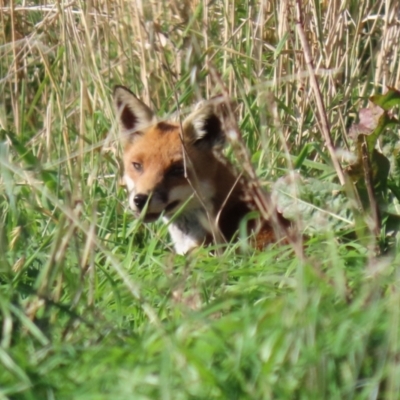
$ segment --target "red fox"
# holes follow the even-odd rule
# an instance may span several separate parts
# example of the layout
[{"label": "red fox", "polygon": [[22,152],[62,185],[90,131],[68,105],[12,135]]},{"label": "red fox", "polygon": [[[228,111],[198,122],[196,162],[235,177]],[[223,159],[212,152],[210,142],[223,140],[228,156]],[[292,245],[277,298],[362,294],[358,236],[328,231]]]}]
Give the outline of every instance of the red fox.
[{"label": "red fox", "polygon": [[[176,253],[183,254],[198,246],[232,240],[237,233],[242,220],[254,208],[250,201],[246,200],[247,186],[237,175],[220,153],[225,141],[223,123],[217,111],[216,102],[211,100],[205,103],[185,119],[182,123],[158,120],[152,110],[140,100],[129,89],[118,85],[114,90],[114,102],[119,122],[121,138],[124,148],[124,178],[129,194],[129,204],[132,210],[146,222],[156,221],[161,215],[168,228]],[[261,247],[278,239],[269,220],[257,225],[254,220],[247,223],[249,233],[256,229],[256,246]],[[290,224],[277,212],[279,222],[285,229]]]}]

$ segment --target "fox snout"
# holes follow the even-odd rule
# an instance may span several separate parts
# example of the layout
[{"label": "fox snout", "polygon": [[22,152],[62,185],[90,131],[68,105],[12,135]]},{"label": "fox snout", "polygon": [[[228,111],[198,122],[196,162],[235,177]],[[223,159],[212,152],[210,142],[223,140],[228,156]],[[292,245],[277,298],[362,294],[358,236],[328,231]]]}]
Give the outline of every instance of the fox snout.
[{"label": "fox snout", "polygon": [[165,206],[162,202],[156,200],[152,194],[147,194],[131,192],[129,196],[129,204],[131,209],[135,212],[137,216],[142,215],[143,221],[146,222],[150,222],[155,220],[159,217],[163,210]]},{"label": "fox snout", "polygon": [[163,188],[157,188],[150,192],[138,192],[135,187],[130,191],[129,198],[129,204],[131,209],[136,212],[137,215],[141,214],[144,222],[149,222],[154,221],[163,213],[166,215],[172,215],[181,205],[186,204],[186,207],[196,206],[197,202],[193,198],[193,191],[189,185],[183,185],[185,186],[180,186],[166,190]]},{"label": "fox snout", "polygon": [[129,199],[129,204],[132,210],[138,214],[142,214],[144,222],[150,222],[155,220],[159,217],[162,212],[167,212],[173,208],[170,206],[174,206],[177,204],[173,201],[169,202],[169,198],[168,193],[164,190],[160,189],[156,189],[152,191],[148,192],[139,192],[134,189],[130,192]]},{"label": "fox snout", "polygon": [[135,194],[133,197],[133,202],[136,207],[139,211],[142,211],[149,198],[149,196],[145,194]]}]

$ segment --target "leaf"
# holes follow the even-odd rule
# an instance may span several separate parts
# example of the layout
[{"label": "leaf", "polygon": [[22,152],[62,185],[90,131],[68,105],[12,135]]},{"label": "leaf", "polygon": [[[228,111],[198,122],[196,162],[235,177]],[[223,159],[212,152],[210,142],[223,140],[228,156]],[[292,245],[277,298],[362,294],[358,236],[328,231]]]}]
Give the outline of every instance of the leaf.
[{"label": "leaf", "polygon": [[28,168],[33,168],[39,166],[40,164],[37,158],[33,153],[31,149],[30,149],[22,143],[20,141],[13,132],[9,131],[7,131],[6,135],[10,140],[13,146],[13,148],[18,154],[21,158],[26,164]]},{"label": "leaf", "polygon": [[[375,149],[374,148],[372,152],[369,156],[369,161],[371,169],[372,184],[375,190],[380,191],[384,190],[387,186],[387,181],[390,169],[390,161],[385,156]],[[356,162],[350,165],[346,169],[346,171],[354,183],[356,183],[359,189],[365,189],[366,187],[365,173],[364,169],[362,155]],[[358,150],[361,154],[361,143]],[[360,192],[360,196],[363,197],[363,196]]]},{"label": "leaf", "polygon": [[47,187],[53,190],[56,190],[57,186],[58,179],[58,175],[56,171],[43,169],[43,170],[40,171],[41,176],[46,187]]},{"label": "leaf", "polygon": [[362,134],[367,135],[371,134],[378,125],[380,119],[385,112],[381,107],[371,104],[370,103],[368,108],[364,108],[359,111],[359,123],[352,126],[350,130],[350,135],[354,138],[352,139],[357,139],[358,135]]},{"label": "leaf", "polygon": [[342,187],[338,184],[323,180],[311,178],[305,179],[295,172],[278,179],[274,184],[271,190],[271,198],[273,203],[277,205],[278,210],[287,218],[296,221],[296,225],[313,232],[327,232],[332,230],[348,228],[352,223],[348,218],[349,208],[349,204]]},{"label": "leaf", "polygon": [[277,59],[281,53],[284,48],[285,45],[287,41],[289,36],[288,32],[286,32],[283,36],[282,38],[277,45],[275,50],[274,53],[274,58]]},{"label": "leaf", "polygon": [[370,101],[376,105],[387,111],[388,110],[397,105],[400,105],[400,91],[399,91],[392,87],[388,87],[388,91],[385,94],[381,95],[375,95],[370,97]]},{"label": "leaf", "polygon": [[390,169],[390,162],[387,157],[375,149],[374,149],[370,160],[372,172],[372,177],[375,189],[380,190],[384,190],[387,185],[387,181]]},{"label": "leaf", "polygon": [[[398,125],[399,121],[390,114],[388,110],[392,107],[400,103],[400,92],[390,87],[389,90],[385,95],[378,95],[370,97],[370,102],[367,108],[364,108],[359,111],[359,123],[353,125],[350,129],[349,136],[356,141],[356,147],[357,161],[347,167],[346,171],[357,186],[360,196],[363,200],[367,200],[366,182],[365,175],[370,174],[372,181],[372,185],[379,198],[387,186],[387,182],[390,169],[390,163],[388,158],[375,149],[378,139],[385,129],[392,126]],[[366,172],[364,169],[365,161],[362,157],[368,157],[370,170]],[[362,149],[366,144],[366,152]]]},{"label": "leaf", "polygon": [[370,104],[368,108],[360,109],[359,116],[360,122],[352,126],[349,133],[350,137],[358,142],[357,154],[360,159],[361,155],[361,149],[360,147],[364,141],[364,136],[367,143],[369,156],[370,154],[371,156],[380,135],[381,135],[385,128],[399,124],[399,121],[395,118],[391,116],[379,106],[372,104]]},{"label": "leaf", "polygon": [[11,142],[12,143],[12,147],[20,157],[20,158],[25,164],[25,168],[31,171],[35,171],[40,174],[44,184],[50,189],[55,190],[57,186],[57,171],[42,169],[40,160],[36,156],[28,146],[20,141],[12,131],[4,132]]}]

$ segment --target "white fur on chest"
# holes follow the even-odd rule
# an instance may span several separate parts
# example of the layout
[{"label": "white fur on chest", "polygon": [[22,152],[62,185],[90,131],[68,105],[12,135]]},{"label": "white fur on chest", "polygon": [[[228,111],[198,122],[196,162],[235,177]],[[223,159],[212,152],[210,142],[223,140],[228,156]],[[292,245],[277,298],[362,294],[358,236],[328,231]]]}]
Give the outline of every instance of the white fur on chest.
[{"label": "white fur on chest", "polygon": [[192,210],[179,216],[170,222],[168,217],[163,218],[164,222],[168,224],[168,228],[176,253],[182,255],[187,253],[191,250],[202,245],[209,233],[207,217],[204,210],[198,209],[196,210]]}]

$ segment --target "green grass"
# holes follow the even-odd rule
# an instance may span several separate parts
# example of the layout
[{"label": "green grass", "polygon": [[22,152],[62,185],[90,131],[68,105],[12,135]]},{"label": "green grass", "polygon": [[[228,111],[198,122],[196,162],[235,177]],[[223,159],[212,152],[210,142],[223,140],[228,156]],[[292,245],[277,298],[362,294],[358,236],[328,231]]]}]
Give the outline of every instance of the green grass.
[{"label": "green grass", "polygon": [[[400,388],[400,294],[398,233],[384,222],[379,238],[373,237],[369,210],[362,212],[351,190],[340,185],[321,131],[320,120],[295,23],[296,16],[293,2],[200,1],[190,0],[141,2],[95,0],[60,4],[56,2],[14,2],[0,7],[0,314],[0,399],[397,399]],[[174,255],[163,223],[143,225],[128,210],[125,190],[120,186],[121,157],[111,96],[114,84],[125,84],[163,115],[189,112],[198,101],[226,90],[237,104],[238,122],[261,183],[270,189],[282,207],[309,237],[303,259],[289,246],[275,246],[259,253],[234,243],[213,253],[205,247],[186,257]],[[400,86],[398,2],[347,1],[313,2],[304,0],[304,30],[310,45],[333,140],[341,153],[340,161],[345,168],[354,147],[347,133],[370,95],[384,92],[387,86]],[[390,189],[384,192],[385,205],[391,213],[399,214],[398,128],[386,133],[380,144],[391,162]],[[240,169],[237,151],[228,148],[227,154]]]}]

